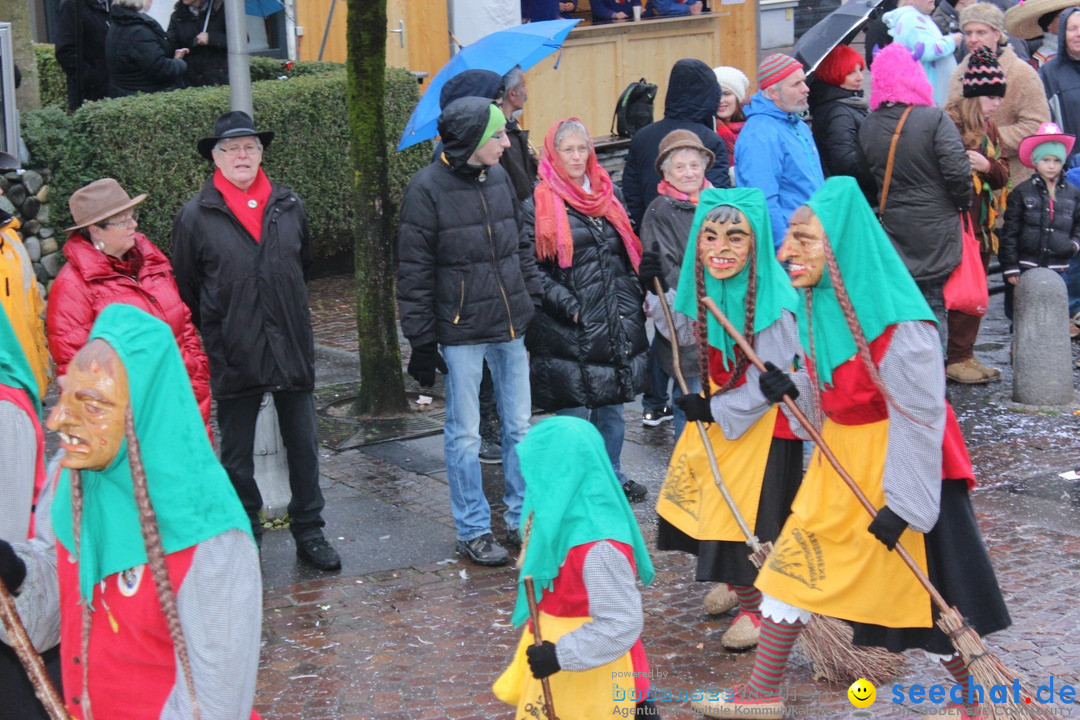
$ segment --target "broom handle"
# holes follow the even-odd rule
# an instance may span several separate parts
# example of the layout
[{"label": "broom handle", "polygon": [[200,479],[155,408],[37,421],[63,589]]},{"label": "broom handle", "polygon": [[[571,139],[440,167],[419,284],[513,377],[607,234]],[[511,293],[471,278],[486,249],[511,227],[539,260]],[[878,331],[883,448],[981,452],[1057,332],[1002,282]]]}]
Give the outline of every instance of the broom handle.
[{"label": "broom handle", "polygon": [[[815,427],[797,405],[793,399],[785,395],[782,400],[798,421],[805,429],[839,475],[873,519],[877,516],[877,511],[847,471],[845,470]],[[736,342],[750,361],[761,371],[765,371],[764,364],[742,334],[736,329],[711,298],[703,297],[701,300],[713,316]],[[933,585],[931,581],[902,545],[898,541],[895,550],[927,591],[936,605],[943,611],[949,610],[950,606]]]},{"label": "broom handle", "polygon": [[[535,596],[533,577],[528,575],[523,578],[534,638],[534,645],[538,647],[542,645],[539,622],[539,613]],[[546,676],[541,681],[544,698],[546,715],[549,720],[557,720],[554,709],[549,680]]]},{"label": "broom handle", "polygon": [[46,710],[50,720],[70,720],[62,699],[51,682],[46,672],[44,664],[39,654],[35,651],[18,614],[14,601],[4,582],[0,579],[0,617],[10,643],[25,669],[33,687],[35,694]]},{"label": "broom handle", "polygon": [[[746,538],[746,543],[755,553],[762,548],[760,540],[751,530],[742,516],[721,475],[704,423],[699,420],[696,424],[702,440],[714,480],[740,529]],[[680,351],[672,314],[668,304],[659,278],[654,278],[654,289],[657,295],[671,335],[671,340],[674,374],[684,396],[690,394],[680,363]]]}]

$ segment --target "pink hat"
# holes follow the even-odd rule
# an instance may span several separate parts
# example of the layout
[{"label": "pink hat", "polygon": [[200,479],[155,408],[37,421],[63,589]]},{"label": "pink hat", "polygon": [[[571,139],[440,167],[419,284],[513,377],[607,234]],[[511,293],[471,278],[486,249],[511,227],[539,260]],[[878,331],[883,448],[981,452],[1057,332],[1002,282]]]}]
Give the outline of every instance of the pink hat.
[{"label": "pink hat", "polygon": [[1020,143],[1018,150],[1018,157],[1022,164],[1030,168],[1034,167],[1031,157],[1034,150],[1043,143],[1054,142],[1064,145],[1066,156],[1070,153],[1075,142],[1075,136],[1065,133],[1054,123],[1048,122],[1042,124],[1036,134],[1024,138]]}]

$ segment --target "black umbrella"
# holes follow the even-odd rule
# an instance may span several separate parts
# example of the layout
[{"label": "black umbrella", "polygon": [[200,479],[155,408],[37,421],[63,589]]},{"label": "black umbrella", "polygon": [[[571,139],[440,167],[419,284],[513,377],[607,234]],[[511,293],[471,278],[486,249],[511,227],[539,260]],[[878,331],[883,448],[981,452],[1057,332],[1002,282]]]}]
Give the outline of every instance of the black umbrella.
[{"label": "black umbrella", "polygon": [[803,35],[794,46],[793,55],[804,65],[807,73],[813,72],[819,64],[837,45],[849,43],[880,10],[883,0],[849,0],[816,24]]}]

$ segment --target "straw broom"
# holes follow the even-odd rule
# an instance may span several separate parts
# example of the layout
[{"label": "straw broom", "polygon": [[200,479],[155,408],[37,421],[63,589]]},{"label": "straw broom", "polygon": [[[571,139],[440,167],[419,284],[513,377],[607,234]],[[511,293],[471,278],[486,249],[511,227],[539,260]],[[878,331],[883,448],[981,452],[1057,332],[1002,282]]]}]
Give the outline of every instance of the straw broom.
[{"label": "straw broom", "polygon": [[47,674],[43,661],[34,648],[19,617],[14,601],[4,582],[0,579],[0,618],[10,643],[27,673],[37,697],[46,711],[50,720],[70,720],[62,699]]},{"label": "straw broom", "polygon": [[[939,611],[938,626],[946,635],[967,666],[973,683],[983,687],[983,700],[979,705],[979,712],[988,718],[1026,718],[1030,720],[1051,720],[1054,716],[1043,704],[1037,701],[1030,682],[1005,666],[996,655],[987,648],[978,634],[966,621],[957,608],[949,605],[904,547],[898,542],[894,549],[927,591]],[[826,444],[818,431],[790,397],[784,396],[783,402],[805,429],[839,475],[871,517],[876,517],[877,511]],[[709,311],[731,336],[754,365],[764,372],[764,365],[743,336],[710,298],[701,299]],[[996,685],[1006,687],[1007,702],[988,702],[989,689]],[[1014,690],[1016,682],[1020,686],[1018,691]]]},{"label": "straw broom", "polygon": [[[522,578],[525,589],[534,639],[534,646],[542,646],[538,607],[535,595],[534,582],[532,576],[526,576]],[[531,532],[534,516],[532,511],[523,526],[522,545],[515,567],[520,570],[523,565]],[[549,679],[545,677],[541,681],[544,699],[546,717],[552,720],[557,720],[554,708]]]},{"label": "straw broom", "polygon": [[[822,678],[842,683],[849,683],[863,677],[876,685],[897,674],[904,663],[903,656],[876,648],[857,648],[852,645],[852,630],[847,624],[833,618],[813,615],[801,636],[804,650],[811,661],[815,680]],[[757,569],[762,566],[772,550],[772,542],[762,543],[750,529],[729,491],[720,473],[704,422],[696,422],[715,482],[751,550],[750,559]],[[672,349],[674,374],[683,394],[690,394],[680,366],[678,341],[673,338]],[[656,277],[654,287],[670,331],[674,333],[674,321],[660,281]]]}]

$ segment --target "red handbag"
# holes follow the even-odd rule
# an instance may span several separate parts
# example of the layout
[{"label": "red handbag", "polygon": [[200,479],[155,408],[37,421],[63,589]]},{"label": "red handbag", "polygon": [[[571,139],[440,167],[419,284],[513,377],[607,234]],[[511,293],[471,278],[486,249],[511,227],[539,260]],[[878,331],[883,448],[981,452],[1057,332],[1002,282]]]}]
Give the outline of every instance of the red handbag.
[{"label": "red handbag", "polygon": [[970,315],[981,317],[985,315],[989,298],[987,280],[980,253],[980,243],[976,236],[968,213],[961,214],[962,238],[962,259],[948,279],[944,288],[944,296],[946,308]]}]

